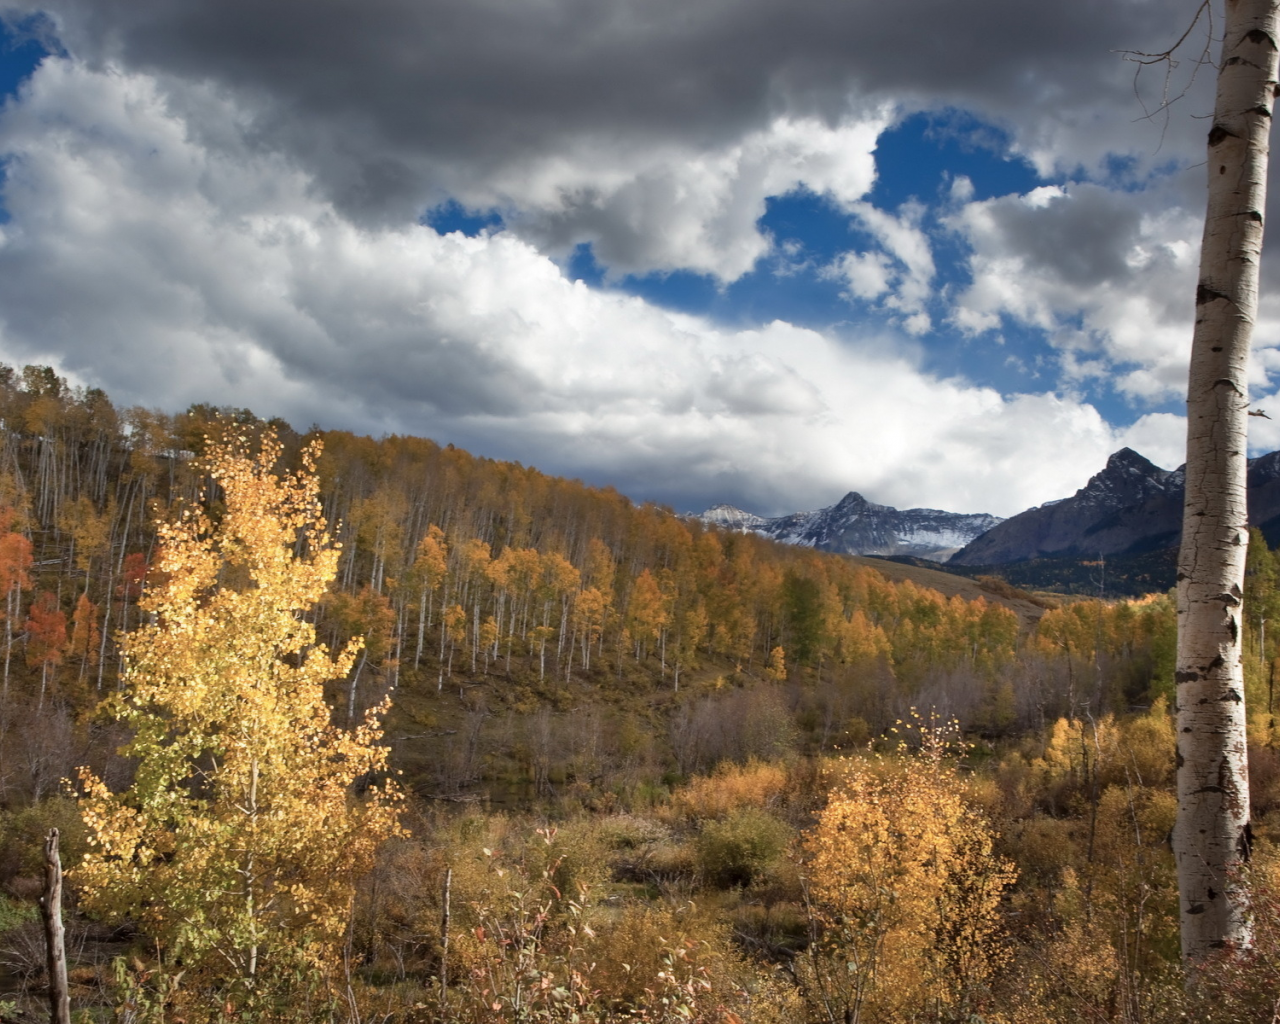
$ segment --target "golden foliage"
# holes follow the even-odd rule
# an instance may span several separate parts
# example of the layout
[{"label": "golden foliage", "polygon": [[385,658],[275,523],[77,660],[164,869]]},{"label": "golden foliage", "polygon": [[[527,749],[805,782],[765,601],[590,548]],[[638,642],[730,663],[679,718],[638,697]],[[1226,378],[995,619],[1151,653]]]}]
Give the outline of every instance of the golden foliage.
[{"label": "golden foliage", "polygon": [[1013,865],[994,854],[994,834],[985,818],[965,803],[955,766],[945,757],[943,732],[929,728],[922,751],[890,760],[846,760],[843,773],[816,825],[805,837],[809,897],[815,933],[807,956],[797,962],[812,1003],[836,1019],[855,1021],[900,1021],[926,1012],[932,1019],[975,1012],[995,971],[1008,959],[1000,938],[1000,898],[1016,877]]},{"label": "golden foliage", "polygon": [[721,818],[742,807],[766,808],[782,800],[788,784],[788,775],[784,766],[751,758],[745,765],[722,763],[712,776],[696,776],[674,792],[671,801],[674,810],[692,819]]},{"label": "golden foliage", "polygon": [[[162,529],[156,584],[141,601],[151,620],[126,637],[125,689],[106,708],[134,732],[123,752],[139,761],[133,786],[116,795],[86,768],[82,812],[90,833],[90,851],[74,875],[88,906],[101,913],[134,916],[157,942],[168,964],[181,963],[191,990],[217,976],[222,1007],[196,993],[184,1008],[188,1019],[236,1014],[251,1006],[267,1016],[282,986],[324,978],[336,968],[357,877],[369,868],[378,843],[398,831],[395,784],[385,783],[387,752],[374,714],[350,732],[332,726],[322,685],[349,672],[360,640],[331,657],[306,618],[334,577],[338,553],[329,540],[317,497],[313,449],[303,455],[303,472],[281,478],[272,472],[280,447],[269,435],[253,458],[243,442],[212,446],[207,470],[225,495],[221,517],[191,507]],[[357,781],[368,787],[363,800],[352,795]]]}]

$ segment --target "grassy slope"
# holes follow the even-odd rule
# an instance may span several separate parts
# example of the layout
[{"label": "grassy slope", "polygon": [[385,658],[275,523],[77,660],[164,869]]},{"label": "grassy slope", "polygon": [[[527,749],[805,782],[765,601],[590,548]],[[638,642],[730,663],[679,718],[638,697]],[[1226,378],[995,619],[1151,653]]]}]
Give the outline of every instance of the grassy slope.
[{"label": "grassy slope", "polygon": [[934,590],[948,597],[958,596],[967,601],[973,601],[980,597],[987,601],[1002,604],[1017,613],[1024,629],[1030,629],[1044,613],[1045,609],[1027,600],[1015,597],[1011,598],[988,590],[975,580],[967,577],[906,563],[864,556],[850,556],[854,562],[874,569],[890,581],[897,582],[909,581],[916,585]]}]

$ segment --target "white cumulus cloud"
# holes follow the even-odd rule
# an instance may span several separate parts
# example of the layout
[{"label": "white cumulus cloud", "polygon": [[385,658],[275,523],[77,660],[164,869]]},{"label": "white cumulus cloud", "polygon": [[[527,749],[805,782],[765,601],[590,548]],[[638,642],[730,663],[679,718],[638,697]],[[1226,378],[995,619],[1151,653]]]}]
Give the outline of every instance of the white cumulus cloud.
[{"label": "white cumulus cloud", "polygon": [[[1120,392],[1138,401],[1161,402],[1184,394],[1198,248],[1200,218],[1169,202],[1167,193],[1157,187],[1136,195],[1079,182],[1066,187],[1046,186],[1030,192],[964,204],[948,221],[973,250],[968,264],[973,282],[956,297],[951,322],[973,335],[999,329],[1004,319],[1045,331],[1060,354],[1067,382],[1107,376]],[[1273,345],[1275,334],[1264,330],[1258,340]]]},{"label": "white cumulus cloud", "polygon": [[[1055,395],[1012,395],[921,372],[892,332],[857,343],[777,321],[754,329],[730,329],[571,281],[527,239],[509,233],[471,238],[421,227],[364,225],[346,215],[293,159],[257,144],[249,122],[233,100],[212,85],[165,83],[145,74],[51,58],[0,115],[0,154],[8,162],[3,201],[11,216],[0,235],[0,356],[13,361],[46,360],[124,401],[178,408],[197,400],[248,406],[263,414],[360,430],[411,432],[619,486],[625,492],[686,506],[726,499],[769,514],[828,504],[853,487],[885,503],[1007,513],[1078,488],[1116,446],[1117,435],[1090,406]],[[886,247],[909,272],[927,279],[927,252],[900,218],[877,225]],[[834,157],[820,183],[850,202],[865,182]],[[787,129],[769,137],[804,161],[819,159],[795,139],[823,137]]]}]

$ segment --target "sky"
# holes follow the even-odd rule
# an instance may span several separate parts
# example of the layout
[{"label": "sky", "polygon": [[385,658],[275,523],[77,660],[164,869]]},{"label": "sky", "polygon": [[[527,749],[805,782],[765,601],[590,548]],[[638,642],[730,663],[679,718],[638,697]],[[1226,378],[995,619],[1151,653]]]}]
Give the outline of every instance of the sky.
[{"label": "sky", "polygon": [[[698,0],[0,0],[0,362],[51,364],[75,383],[104,388],[117,403],[178,411],[196,401],[247,408],[306,427],[418,435],[695,512],[722,501],[768,516],[831,505],[852,489],[881,504],[1007,515],[1072,493],[1126,444],[1167,469],[1183,462],[1185,380],[1204,199],[1204,153],[1221,17],[1202,15],[1171,64],[1139,65],[1132,54],[1167,50],[1194,21],[1199,0],[1081,0],[1067,5],[1016,0]],[[1267,257],[1252,373],[1253,401],[1276,418],[1251,418],[1251,452],[1280,449],[1280,269]]]}]

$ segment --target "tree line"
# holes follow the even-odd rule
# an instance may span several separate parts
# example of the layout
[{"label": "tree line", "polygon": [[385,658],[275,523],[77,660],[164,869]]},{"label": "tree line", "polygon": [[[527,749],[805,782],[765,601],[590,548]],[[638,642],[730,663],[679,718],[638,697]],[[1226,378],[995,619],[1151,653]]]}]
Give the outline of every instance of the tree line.
[{"label": "tree line", "polygon": [[[295,466],[305,445],[320,441],[319,499],[340,547],[335,582],[311,616],[318,635],[334,648],[359,635],[366,644],[347,677],[330,685],[329,698],[344,723],[401,689],[426,698],[483,693],[488,704],[532,711],[578,692],[609,703],[651,694],[672,711],[670,755],[686,769],[715,756],[688,752],[699,705],[731,704],[743,687],[772,688],[799,727],[801,745],[821,749],[879,729],[911,705],[933,706],[989,733],[1025,728],[1059,715],[1124,709],[1170,691],[1173,615],[1169,602],[1074,602],[1049,611],[1029,633],[1009,608],[993,600],[952,598],[840,557],[702,526],[654,504],[636,505],[612,488],[592,487],[415,437],[372,438],[316,429],[304,434],[245,410],[196,405],[175,416],[140,408],[118,410],[101,390],[70,387],[48,367],[0,368],[0,587],[4,591],[0,799],[39,799],[68,772],[72,756],[106,757],[107,733],[86,728],[82,714],[120,680],[120,637],[141,623],[138,603],[155,568],[157,525],[211,486],[198,457],[225,436],[278,434],[281,468]],[[495,729],[494,707],[485,706],[480,731]],[[429,717],[449,723],[457,715],[436,708]],[[455,733],[424,742],[460,743]]]}]

